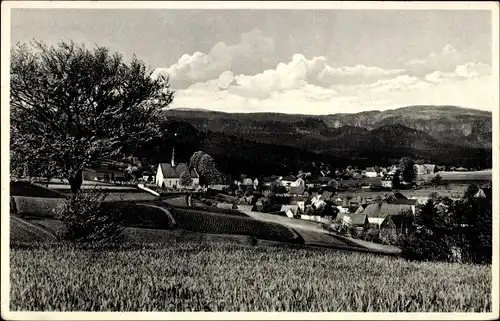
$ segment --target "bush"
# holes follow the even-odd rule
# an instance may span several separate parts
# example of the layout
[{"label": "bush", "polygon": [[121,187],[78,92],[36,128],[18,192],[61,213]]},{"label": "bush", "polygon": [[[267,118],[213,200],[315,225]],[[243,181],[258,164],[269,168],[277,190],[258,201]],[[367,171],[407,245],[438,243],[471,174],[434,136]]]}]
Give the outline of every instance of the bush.
[{"label": "bush", "polygon": [[120,223],[120,213],[118,209],[113,209],[102,206],[107,194],[104,190],[93,189],[89,191],[80,191],[72,197],[70,201],[60,206],[56,210],[56,218],[64,222],[67,228],[57,236],[61,238],[76,243],[88,244],[99,247],[103,246],[107,243],[113,243],[121,239],[123,228]]}]

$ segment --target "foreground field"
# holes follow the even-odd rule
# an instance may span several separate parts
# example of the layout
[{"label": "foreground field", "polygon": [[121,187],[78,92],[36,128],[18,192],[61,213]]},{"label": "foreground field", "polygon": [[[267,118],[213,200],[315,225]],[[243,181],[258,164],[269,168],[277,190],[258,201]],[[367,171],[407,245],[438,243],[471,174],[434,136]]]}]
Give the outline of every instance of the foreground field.
[{"label": "foreground field", "polygon": [[432,311],[451,312],[490,311],[491,267],[437,263],[410,263],[400,259],[357,253],[347,253],[332,251],[200,242],[173,243],[160,246],[147,245],[118,251],[94,252],[57,246],[31,247],[27,249],[15,248],[11,250],[11,310],[94,311],[360,311]]}]

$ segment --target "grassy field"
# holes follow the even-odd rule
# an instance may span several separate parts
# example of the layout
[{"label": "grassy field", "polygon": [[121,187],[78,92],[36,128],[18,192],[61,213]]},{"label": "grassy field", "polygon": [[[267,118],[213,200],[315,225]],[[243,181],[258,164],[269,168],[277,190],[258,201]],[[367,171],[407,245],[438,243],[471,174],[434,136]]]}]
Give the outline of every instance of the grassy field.
[{"label": "grassy field", "polygon": [[173,242],[162,246],[146,245],[140,247],[104,252],[94,252],[63,247],[44,246],[27,248],[12,248],[11,253],[11,310],[56,311],[330,311],[437,312],[487,312],[491,310],[491,267],[440,263],[410,263],[401,259],[344,252],[201,242]]},{"label": "grassy field", "polygon": [[[420,189],[412,190],[398,190],[408,198],[417,197],[428,197],[431,193],[436,192],[441,196],[445,197],[458,198],[462,197],[468,186],[468,184],[463,184],[451,183],[446,186],[426,186]],[[367,198],[375,198],[379,196],[382,197],[391,191],[359,191],[351,192],[347,191],[345,192],[338,192],[337,196],[341,198],[346,196],[350,196],[354,197],[361,196]]]}]

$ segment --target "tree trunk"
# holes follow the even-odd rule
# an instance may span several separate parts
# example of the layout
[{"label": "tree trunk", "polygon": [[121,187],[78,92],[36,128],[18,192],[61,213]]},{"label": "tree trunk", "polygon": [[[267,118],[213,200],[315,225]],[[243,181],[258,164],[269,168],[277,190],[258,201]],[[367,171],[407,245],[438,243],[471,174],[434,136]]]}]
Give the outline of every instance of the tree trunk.
[{"label": "tree trunk", "polygon": [[83,172],[82,170],[78,170],[71,176],[68,179],[71,189],[72,193],[75,194],[80,190],[83,182]]}]

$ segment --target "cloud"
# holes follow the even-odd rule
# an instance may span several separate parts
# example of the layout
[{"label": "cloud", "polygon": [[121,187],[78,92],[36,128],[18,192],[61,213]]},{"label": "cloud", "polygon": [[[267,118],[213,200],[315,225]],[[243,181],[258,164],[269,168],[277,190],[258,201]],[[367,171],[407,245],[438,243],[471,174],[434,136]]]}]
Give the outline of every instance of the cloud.
[{"label": "cloud", "polygon": [[483,77],[491,75],[491,66],[481,63],[469,62],[462,65],[458,65],[453,72],[448,72],[436,71],[425,76],[425,80],[434,83],[440,83],[450,81],[459,81],[465,79],[474,79]]},{"label": "cloud", "polygon": [[154,75],[158,74],[169,75],[172,86],[177,89],[186,88],[192,84],[218,78],[223,72],[228,71],[239,73],[243,73],[255,70],[262,70],[268,68],[274,63],[273,54],[275,47],[274,39],[262,35],[261,31],[256,29],[242,35],[239,44],[228,45],[224,42],[217,43],[208,53],[196,52],[191,55],[185,54],[174,64],[167,68],[159,68],[155,70]]},{"label": "cloud", "polygon": [[228,89],[231,93],[245,97],[262,99],[270,97],[273,93],[278,92],[303,88],[309,85],[313,85],[318,87],[329,88],[339,84],[351,85],[368,83],[404,74],[404,70],[400,69],[384,69],[377,67],[369,67],[361,65],[350,67],[333,68],[326,63],[325,57],[321,56],[308,59],[303,55],[296,53],[288,63],[279,63],[275,69],[269,69],[254,75],[239,75],[235,77],[238,87],[230,86]]},{"label": "cloud", "polygon": [[[230,112],[278,112],[308,114],[324,114],[344,112],[356,112],[375,109],[382,110],[411,105],[454,105],[489,110],[494,107],[494,91],[490,65],[473,60],[467,52],[457,50],[451,45],[445,46],[440,52],[432,53],[423,59],[402,63],[400,70],[361,65],[336,67],[330,65],[324,56],[319,56],[309,59],[301,54],[294,54],[288,62],[282,62],[260,69],[254,67],[266,65],[264,57],[274,49],[274,41],[260,41],[265,38],[258,32],[244,34],[239,44],[231,46],[219,42],[208,54],[196,53],[192,56],[184,55],[177,63],[168,68],[174,80],[174,87],[177,91],[173,107],[200,108]],[[246,59],[252,67],[246,72],[238,72],[236,61],[242,61]],[[256,59],[251,54],[260,53]],[[255,74],[256,69],[263,71]]]},{"label": "cloud", "polygon": [[419,77],[423,77],[437,71],[448,73],[454,72],[457,66],[469,64],[483,64],[478,62],[476,63],[472,53],[466,50],[458,50],[450,44],[446,44],[440,52],[433,52],[423,59],[415,59],[410,61],[404,65],[410,75]]}]

